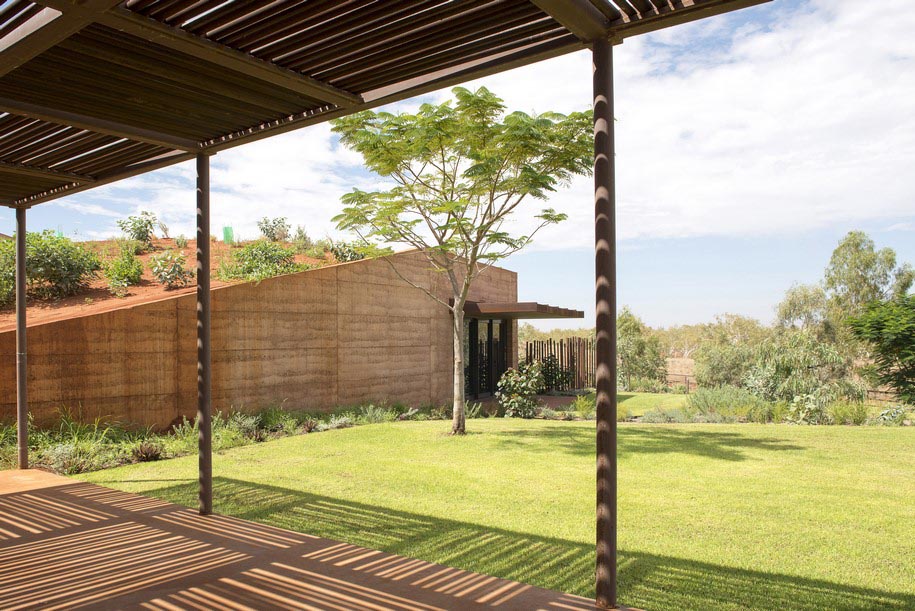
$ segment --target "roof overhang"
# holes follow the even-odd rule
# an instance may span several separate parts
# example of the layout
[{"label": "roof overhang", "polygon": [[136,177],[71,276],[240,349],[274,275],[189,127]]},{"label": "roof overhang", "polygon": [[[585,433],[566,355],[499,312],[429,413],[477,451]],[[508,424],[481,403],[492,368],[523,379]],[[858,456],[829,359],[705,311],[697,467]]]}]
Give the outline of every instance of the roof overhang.
[{"label": "roof overhang", "polygon": [[0,5],[0,205],[27,207],[46,201],[294,129],[582,49],[601,38],[616,43],[635,35],[769,1],[765,0],[405,0],[398,2],[359,0],[1,0]]},{"label": "roof overhang", "polygon": [[565,318],[584,318],[584,312],[533,302],[476,302],[466,301],[464,308],[465,315],[471,318],[504,319],[532,319]]}]

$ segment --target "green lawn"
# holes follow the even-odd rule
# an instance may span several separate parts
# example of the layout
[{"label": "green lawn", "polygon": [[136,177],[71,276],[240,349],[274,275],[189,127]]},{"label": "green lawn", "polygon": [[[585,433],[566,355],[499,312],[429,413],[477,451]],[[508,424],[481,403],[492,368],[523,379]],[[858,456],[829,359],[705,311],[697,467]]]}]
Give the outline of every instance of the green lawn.
[{"label": "green lawn", "polygon": [[685,407],[688,400],[688,395],[680,394],[658,393],[633,393],[619,393],[617,403],[621,406],[625,406],[629,411],[630,416],[642,416],[646,412],[656,408],[672,409]]},{"label": "green lawn", "polygon": [[[647,609],[914,609],[915,602],[915,428],[841,427],[796,427],[780,425],[621,425],[620,430],[620,561],[622,602]],[[593,423],[494,419],[468,421],[469,436],[449,438],[444,422],[402,422],[298,436],[227,451],[214,459],[216,508],[219,512],[582,595],[592,594],[594,495]],[[83,475],[84,480],[195,505],[196,457],[142,464]]]}]

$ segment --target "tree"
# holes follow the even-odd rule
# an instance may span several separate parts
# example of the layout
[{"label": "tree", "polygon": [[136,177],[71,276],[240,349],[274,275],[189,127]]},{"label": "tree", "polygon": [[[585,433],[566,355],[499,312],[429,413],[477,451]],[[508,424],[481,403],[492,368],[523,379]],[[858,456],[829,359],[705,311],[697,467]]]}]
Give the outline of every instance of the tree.
[{"label": "tree", "polygon": [[880,382],[893,388],[904,403],[915,404],[915,295],[908,295],[885,301],[868,304],[862,314],[849,320],[849,325],[855,337],[868,343],[873,353],[877,378]]},{"label": "tree", "polygon": [[540,228],[566,219],[549,207],[540,210],[529,233],[513,231],[512,217],[528,200],[545,198],[576,175],[590,174],[592,166],[592,125],[590,113],[528,115],[519,111],[506,114],[502,100],[483,87],[474,92],[460,87],[452,91],[457,101],[437,105],[423,104],[415,114],[366,111],[335,120],[332,124],[342,143],[361,154],[368,169],[388,180],[391,188],[368,192],[357,189],[343,196],[344,211],[334,219],[340,229],[355,232],[367,246],[389,253],[393,246],[402,245],[420,249],[432,268],[446,277],[451,299],[411,282],[400,273],[391,259],[387,259],[401,277],[451,312],[454,348],[452,433],[465,433],[463,340],[464,306],[473,281],[488,267],[527,246]]},{"label": "tree", "polygon": [[830,307],[834,310],[836,318],[842,320],[848,317],[860,314],[868,303],[906,295],[915,281],[915,271],[908,263],[897,267],[895,251],[889,248],[876,250],[873,240],[861,231],[852,231],[847,234],[834,251],[825,272],[824,279],[824,287],[829,294]]},{"label": "tree", "polygon": [[666,370],[666,362],[662,352],[660,341],[644,323],[628,307],[624,307],[620,312],[617,318],[617,344],[620,363],[619,372],[620,377],[625,381],[628,389],[632,378],[646,378],[654,380],[663,380]]},{"label": "tree", "polygon": [[777,307],[777,320],[780,327],[816,331],[821,330],[827,322],[827,296],[823,287],[817,284],[793,285],[786,293],[782,301]]}]

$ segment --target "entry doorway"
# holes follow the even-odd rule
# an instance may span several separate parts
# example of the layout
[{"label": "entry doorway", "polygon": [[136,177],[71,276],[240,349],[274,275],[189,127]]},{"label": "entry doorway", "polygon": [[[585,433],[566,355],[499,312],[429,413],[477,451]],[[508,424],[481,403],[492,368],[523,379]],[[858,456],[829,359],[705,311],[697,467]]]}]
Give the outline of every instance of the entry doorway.
[{"label": "entry doorway", "polygon": [[502,319],[490,319],[470,318],[465,320],[464,330],[465,366],[465,393],[468,398],[479,399],[494,395],[497,390],[497,383],[508,366],[508,325],[510,321]]}]

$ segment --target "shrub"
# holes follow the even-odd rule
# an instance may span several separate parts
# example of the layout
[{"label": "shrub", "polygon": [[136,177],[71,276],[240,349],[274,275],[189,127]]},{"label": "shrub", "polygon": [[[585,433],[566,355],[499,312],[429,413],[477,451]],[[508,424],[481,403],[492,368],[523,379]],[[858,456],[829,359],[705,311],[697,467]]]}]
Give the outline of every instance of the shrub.
[{"label": "shrub", "polygon": [[483,411],[483,407],[482,403],[478,402],[470,402],[465,405],[465,419],[477,419],[482,417],[486,417],[486,415]]},{"label": "shrub", "polygon": [[811,425],[826,424],[830,423],[826,408],[827,402],[813,393],[795,396],[789,405],[787,421],[796,424],[806,424]]},{"label": "shrub", "polygon": [[127,251],[135,255],[145,253],[145,244],[142,242],[137,240],[126,238],[118,238],[114,241],[120,253]]},{"label": "shrub", "polygon": [[[26,261],[29,295],[42,299],[58,299],[76,294],[96,278],[101,267],[101,263],[97,255],[69,239],[49,231],[37,233],[26,233]],[[15,297],[15,240],[5,240],[0,242],[0,304],[12,302]]]},{"label": "shrub", "polygon": [[383,407],[369,404],[361,407],[354,420],[361,424],[371,424],[389,422],[395,421],[398,417],[397,412]]},{"label": "shrub", "polygon": [[144,245],[146,249],[151,248],[154,236],[153,231],[159,224],[157,217],[153,213],[146,211],[142,211],[139,215],[133,216],[117,221],[118,225],[124,233],[129,239],[137,241]]},{"label": "shrub", "polygon": [[695,374],[698,385],[702,387],[733,386],[740,386],[746,374],[753,363],[754,357],[752,348],[746,344],[714,343],[706,343],[701,346],[695,355]]},{"label": "shrub", "polygon": [[279,244],[265,240],[259,240],[248,244],[232,254],[232,263],[224,263],[220,268],[218,275],[224,279],[260,280],[307,269],[307,266],[296,264],[294,259],[295,255],[294,249],[284,247]]},{"label": "shrub", "polygon": [[308,235],[303,226],[297,226],[292,242],[297,253],[307,254],[315,246],[312,240]]},{"label": "shrub", "polygon": [[683,384],[677,384],[672,387],[668,390],[673,394],[688,394],[688,387]]},{"label": "shrub", "polygon": [[539,362],[535,361],[521,365],[518,369],[508,369],[502,376],[498,383],[497,397],[506,417],[534,418],[537,406],[536,395],[542,391],[544,387],[542,370]]},{"label": "shrub", "polygon": [[166,251],[151,257],[150,262],[152,272],[157,281],[168,289],[186,286],[194,276],[194,271],[185,268],[186,258],[183,254]]},{"label": "shrub", "polygon": [[262,236],[271,242],[282,242],[287,240],[291,227],[285,217],[279,217],[271,219],[267,217],[263,217],[257,224]]},{"label": "shrub", "polygon": [[112,293],[120,297],[126,295],[127,287],[138,285],[141,281],[143,269],[142,263],[131,250],[122,250],[118,256],[107,264],[105,268],[105,273]]},{"label": "shrub", "polygon": [[558,419],[560,413],[551,408],[547,407],[543,407],[539,410],[539,414],[542,418],[551,420]]},{"label": "shrub", "polygon": [[881,411],[874,420],[874,423],[878,425],[889,426],[898,426],[904,424],[906,417],[906,408],[900,405],[887,408]]},{"label": "shrub", "polygon": [[628,390],[636,392],[657,393],[662,393],[667,392],[668,389],[666,383],[658,379],[653,378],[637,377],[630,382]]},{"label": "shrub", "polygon": [[827,414],[831,423],[841,425],[862,425],[867,422],[869,415],[869,408],[862,402],[856,402],[840,401],[831,403],[827,407]]},{"label": "shrub", "polygon": [[700,388],[690,395],[687,404],[690,411],[701,416],[705,421],[716,418],[711,414],[717,414],[721,421],[748,420],[758,422],[766,422],[771,421],[770,404],[744,389],[732,386],[723,386],[715,388]]},{"label": "shrub", "polygon": [[577,395],[571,405],[571,409],[577,414],[577,416],[585,420],[594,418],[596,407],[596,395],[592,393],[590,394]]},{"label": "shrub", "polygon": [[323,247],[319,246],[313,246],[307,250],[303,253],[310,258],[322,260],[326,258],[326,251]]},{"label": "shrub", "polygon": [[165,451],[164,445],[160,442],[153,440],[144,440],[137,443],[131,450],[131,455],[134,461],[139,462],[148,462],[160,460],[164,457]]},{"label": "shrub", "polygon": [[365,255],[359,251],[356,244],[339,241],[341,242],[330,242],[329,249],[337,262],[349,262],[363,259]]},{"label": "shrub", "polygon": [[888,301],[871,303],[860,316],[849,320],[849,325],[855,337],[867,343],[874,357],[873,370],[879,382],[894,389],[900,400],[905,403],[915,403],[915,332],[915,294],[896,298]]},{"label": "shrub", "polygon": [[175,243],[178,248],[186,248],[188,245],[188,240],[184,235],[180,235],[175,239]]},{"label": "shrub", "polygon": [[647,423],[685,423],[690,421],[690,417],[682,409],[670,408],[656,407],[646,412],[642,417],[641,421]]}]

